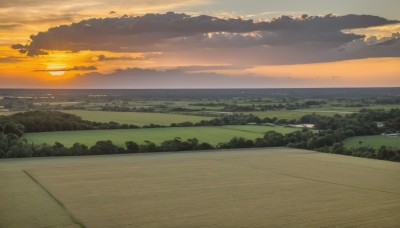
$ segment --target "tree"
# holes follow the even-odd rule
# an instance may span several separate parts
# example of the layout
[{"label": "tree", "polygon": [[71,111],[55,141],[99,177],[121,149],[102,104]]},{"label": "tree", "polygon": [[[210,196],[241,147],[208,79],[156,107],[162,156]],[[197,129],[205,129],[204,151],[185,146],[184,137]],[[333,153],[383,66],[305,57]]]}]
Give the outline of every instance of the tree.
[{"label": "tree", "polygon": [[127,153],[138,153],[140,148],[138,144],[132,141],[127,141],[125,144],[127,149]]},{"label": "tree", "polygon": [[28,145],[22,140],[17,140],[19,141],[14,141],[12,145],[8,150],[6,154],[6,157],[9,158],[18,158],[27,157],[31,157],[33,153],[32,148]]},{"label": "tree", "polygon": [[62,144],[58,142],[55,142],[53,146],[52,147],[52,155],[55,156],[66,156],[70,155],[70,151]]},{"label": "tree", "polygon": [[266,132],[263,138],[263,140],[264,146],[269,147],[279,146],[283,146],[286,144],[285,139],[285,137],[280,133],[273,131],[269,131],[267,132]]},{"label": "tree", "polygon": [[230,148],[249,148],[254,146],[254,142],[251,140],[246,140],[245,138],[239,137],[234,137],[227,143],[223,143],[218,146],[221,148],[227,149]]},{"label": "tree", "polygon": [[117,154],[123,151],[120,148],[113,144],[114,143],[110,140],[105,140],[107,141],[100,141],[96,142],[96,144],[90,148],[90,154],[94,155],[109,154]]},{"label": "tree", "polygon": [[157,145],[153,143],[147,140],[146,139],[145,144],[140,145],[140,152],[153,152],[160,151],[160,149],[156,146]]},{"label": "tree", "polygon": [[53,154],[53,150],[52,146],[49,145],[45,143],[44,143],[40,145],[36,145],[34,148],[33,155],[35,157],[43,157],[52,156]]},{"label": "tree", "polygon": [[22,136],[24,132],[24,126],[21,124],[16,123],[11,121],[7,122],[3,123],[5,124],[0,124],[1,129],[3,134],[14,134],[18,136],[18,137],[22,137]]},{"label": "tree", "polygon": [[340,154],[347,154],[349,153],[342,142],[338,143],[333,144],[333,146],[332,146],[330,151],[331,153]]},{"label": "tree", "polygon": [[163,142],[162,142],[160,147],[161,151],[177,151],[186,150],[186,149],[183,143],[179,137],[174,138],[176,139],[171,140],[167,140]]},{"label": "tree", "polygon": [[0,133],[0,158],[2,158],[6,156],[6,151],[7,151],[9,146],[8,139],[6,135],[2,133]]},{"label": "tree", "polygon": [[81,155],[85,155],[89,154],[89,150],[87,146],[79,143],[74,143],[72,147],[68,150],[70,150],[70,155],[74,155],[77,156]]},{"label": "tree", "polygon": [[199,144],[196,148],[196,150],[210,150],[215,148],[211,145],[211,144],[203,142],[204,143]]},{"label": "tree", "polygon": [[376,157],[377,159],[388,160],[393,160],[394,157],[399,154],[399,150],[394,149],[389,147],[383,146],[381,146],[376,152]]}]

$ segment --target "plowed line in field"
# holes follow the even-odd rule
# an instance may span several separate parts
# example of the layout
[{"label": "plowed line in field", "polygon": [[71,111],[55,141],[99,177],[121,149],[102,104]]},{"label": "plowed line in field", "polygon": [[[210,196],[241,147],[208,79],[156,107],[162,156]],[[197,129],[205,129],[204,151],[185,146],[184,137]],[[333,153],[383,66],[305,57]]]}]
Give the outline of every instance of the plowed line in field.
[{"label": "plowed line in field", "polygon": [[61,201],[60,201],[49,191],[36,179],[26,170],[22,170],[25,174],[41,188],[60,206],[70,218],[73,222],[81,227],[81,228],[85,228],[85,227],[82,222],[79,221],[64,205]]}]

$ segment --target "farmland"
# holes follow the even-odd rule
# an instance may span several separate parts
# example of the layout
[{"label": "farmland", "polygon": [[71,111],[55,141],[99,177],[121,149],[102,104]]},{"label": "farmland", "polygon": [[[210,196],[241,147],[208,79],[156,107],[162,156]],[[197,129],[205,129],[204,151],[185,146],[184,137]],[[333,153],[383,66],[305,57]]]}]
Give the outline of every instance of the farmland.
[{"label": "farmland", "polygon": [[32,133],[26,134],[27,141],[37,144],[46,143],[51,144],[57,141],[67,146],[71,146],[73,143],[78,142],[85,144],[89,146],[93,145],[100,140],[110,140],[119,145],[124,145],[125,142],[131,140],[138,143],[142,143],[147,140],[152,142],[157,143],[179,137],[183,139],[196,138],[203,142],[207,142],[214,145],[228,141],[234,137],[243,137],[249,139],[254,139],[258,137],[262,137],[265,132],[272,130],[285,134],[298,130],[298,128],[290,128],[277,126],[273,127],[269,126],[253,126],[246,125],[242,126],[231,126],[209,127],[189,127],[167,128],[155,128],[133,129],[105,130],[75,131],[52,132]]},{"label": "farmland", "polygon": [[138,126],[142,126],[150,124],[165,125],[169,125],[172,123],[188,122],[187,121],[195,123],[204,120],[208,120],[212,117],[203,117],[195,116],[183,115],[168,113],[155,113],[133,112],[116,112],[96,111],[74,110],[70,111],[62,111],[64,112],[76,115],[82,117],[82,119],[99,122],[108,122],[113,121],[122,124],[133,124]]},{"label": "farmland", "polygon": [[[326,116],[333,116],[337,114],[342,115],[350,114],[359,112],[360,107],[346,107],[338,106],[340,107],[330,106],[326,106],[322,107],[309,109],[287,110],[272,110],[268,111],[246,112],[241,112],[244,114],[252,114],[261,118],[269,117],[270,118],[286,119],[289,120],[299,119],[305,115],[314,113],[319,115]],[[372,105],[374,106],[365,107],[363,108],[374,109],[383,109],[388,110],[400,107],[397,105]]]},{"label": "farmland", "polygon": [[[270,118],[274,118],[290,120],[295,120],[299,119],[305,115],[314,113],[311,111],[312,112],[307,111],[289,110],[274,110],[270,111],[266,111],[248,112],[249,113],[243,112],[243,114],[252,114],[259,117],[260,118],[266,118],[266,117]],[[333,116],[336,114],[342,114],[343,116],[343,113],[331,112],[316,112],[317,114],[325,116]]]},{"label": "farmland", "polygon": [[375,135],[373,136],[361,136],[353,137],[349,138],[344,141],[345,147],[352,148],[350,147],[369,146],[374,148],[378,148],[382,146],[393,147],[400,148],[400,137],[392,137],[379,135]]},{"label": "farmland", "polygon": [[284,148],[233,150],[188,153],[161,153],[105,156],[10,159],[0,161],[0,227],[16,227],[28,224],[33,227],[65,226],[110,227],[253,227],[259,226],[302,227],[338,226],[361,227],[398,227],[400,223],[399,177],[400,167],[398,163],[320,153],[310,151]]}]

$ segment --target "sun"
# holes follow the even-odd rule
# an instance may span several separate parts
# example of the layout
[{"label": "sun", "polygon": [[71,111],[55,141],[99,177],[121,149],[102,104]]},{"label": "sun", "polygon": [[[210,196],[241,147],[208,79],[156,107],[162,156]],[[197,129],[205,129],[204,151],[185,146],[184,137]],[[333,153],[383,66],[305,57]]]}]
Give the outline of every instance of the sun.
[{"label": "sun", "polygon": [[49,64],[47,67],[46,71],[52,76],[63,76],[67,70],[68,69],[67,66],[66,66],[62,64]]}]

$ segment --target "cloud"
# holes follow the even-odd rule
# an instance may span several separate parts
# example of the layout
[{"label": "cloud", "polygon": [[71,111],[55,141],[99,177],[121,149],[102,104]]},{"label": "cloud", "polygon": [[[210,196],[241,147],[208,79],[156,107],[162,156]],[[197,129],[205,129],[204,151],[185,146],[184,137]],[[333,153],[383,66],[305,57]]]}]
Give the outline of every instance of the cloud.
[{"label": "cloud", "polygon": [[48,72],[53,71],[51,72],[58,71],[92,71],[97,70],[97,67],[93,66],[74,66],[69,68],[67,67],[63,67],[47,69],[39,70],[35,70],[38,71]]},{"label": "cloud", "polygon": [[[239,74],[232,75],[228,73],[214,73],[206,71],[209,69],[228,69],[235,66],[186,66],[163,70],[136,68],[119,69],[111,73],[106,74],[95,72],[85,73],[77,76],[65,82],[64,86],[74,88],[114,88],[118,89],[127,88],[155,89],[162,88],[166,89],[179,88],[268,88],[291,87],[339,87],[382,86],[399,86],[398,76],[400,71],[395,66],[400,62],[399,58],[374,58],[368,59],[312,64],[301,64],[281,66],[258,66],[244,70]],[[376,80],[378,74],[380,80]]]},{"label": "cloud", "polygon": [[54,1],[48,0],[14,0],[10,1],[0,1],[0,7],[2,8],[15,7],[32,6],[38,5],[46,3],[46,4],[50,4],[53,2],[54,4]]},{"label": "cloud", "polygon": [[0,57],[0,63],[13,63],[22,61],[22,58],[18,57],[9,56],[7,57]]},{"label": "cloud", "polygon": [[177,71],[189,73],[192,72],[212,72],[220,70],[244,70],[250,67],[245,66],[235,65],[236,66],[230,65],[190,65],[188,66],[182,66],[174,67],[173,69]]},{"label": "cloud", "polygon": [[[121,8],[142,7],[155,8],[159,9],[168,8],[187,5],[200,4],[194,0],[132,0],[119,2],[114,0],[91,0],[90,3],[80,0],[59,1],[49,0],[0,0],[0,8],[10,8],[15,7],[19,8],[28,7],[34,7],[46,5],[49,5],[53,7],[69,5],[73,5],[77,9],[84,9],[89,8],[100,7],[109,8],[111,4],[115,7]],[[209,1],[203,0],[205,2]]]},{"label": "cloud", "polygon": [[312,80],[307,79],[303,79],[286,77],[282,78],[266,77],[261,77],[250,75],[233,76],[213,73],[187,73],[179,69],[161,70],[157,70],[137,68],[129,68],[127,69],[121,69],[109,74],[103,74],[95,72],[79,75],[67,82],[69,87],[80,88],[254,88],[277,87],[284,87],[290,84],[305,85]]},{"label": "cloud", "polygon": [[[234,18],[224,19],[205,15],[193,16],[169,12],[164,14],[149,14],[133,17],[125,16],[118,18],[94,18],[67,25],[63,25],[51,28],[46,31],[31,36],[31,42],[26,45],[14,45],[13,48],[18,49],[30,56],[39,55],[46,50],[58,50],[79,51],[84,50],[120,52],[180,52],[186,54],[190,52],[194,55],[205,49],[218,56],[225,55],[221,52],[231,53],[231,51],[240,52],[243,56],[250,55],[249,48],[253,47],[264,52],[257,51],[251,59],[258,58],[282,64],[301,62],[308,59],[312,63],[319,58],[323,59],[340,60],[348,58],[353,54],[344,54],[343,50],[352,42],[363,40],[364,35],[341,32],[345,30],[398,23],[380,17],[367,15],[356,15],[336,16],[332,15],[320,16],[312,16],[304,15],[300,17],[281,16],[270,21],[257,21]],[[100,56],[99,61],[116,60],[112,57]],[[288,60],[280,58],[283,52]],[[129,58],[122,57],[118,60],[129,60]],[[295,52],[303,51],[299,57]],[[385,56],[384,51],[379,51],[380,55]],[[366,54],[363,58],[371,57]],[[281,60],[276,62],[275,57]],[[342,51],[338,52],[339,47]],[[370,53],[365,51],[361,53]]]},{"label": "cloud", "polygon": [[8,30],[15,29],[21,26],[20,24],[16,23],[0,23],[0,30]]},{"label": "cloud", "polygon": [[375,44],[378,45],[389,45],[398,44],[400,41],[400,32],[396,32],[398,33],[392,33],[392,35],[389,39],[389,37],[378,39],[375,37]]},{"label": "cloud", "polygon": [[145,58],[144,56],[136,57],[123,56],[119,57],[108,57],[104,55],[100,55],[96,58],[98,58],[98,61],[127,61],[140,60],[144,60]]},{"label": "cloud", "polygon": [[88,71],[97,70],[97,67],[93,66],[75,66],[73,67],[69,70],[76,71]]}]

